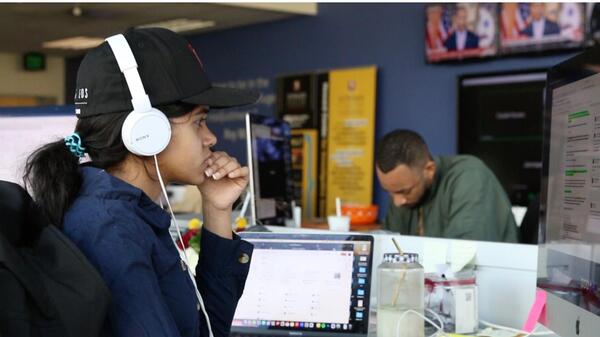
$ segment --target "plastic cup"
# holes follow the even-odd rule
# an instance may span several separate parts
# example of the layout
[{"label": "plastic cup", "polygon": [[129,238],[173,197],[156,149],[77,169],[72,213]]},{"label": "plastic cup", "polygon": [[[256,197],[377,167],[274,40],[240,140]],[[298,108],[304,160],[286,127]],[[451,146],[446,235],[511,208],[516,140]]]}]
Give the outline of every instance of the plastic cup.
[{"label": "plastic cup", "polygon": [[339,216],[331,215],[326,219],[328,219],[328,223],[330,231],[344,232],[348,232],[350,229],[350,217],[348,216]]}]

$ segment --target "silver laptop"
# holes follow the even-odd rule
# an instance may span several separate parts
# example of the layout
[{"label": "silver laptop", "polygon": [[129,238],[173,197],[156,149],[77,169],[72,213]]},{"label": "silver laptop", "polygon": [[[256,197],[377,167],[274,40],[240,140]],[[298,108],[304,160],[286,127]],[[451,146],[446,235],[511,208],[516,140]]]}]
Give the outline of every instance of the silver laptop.
[{"label": "silver laptop", "polygon": [[373,237],[368,235],[334,234],[248,233],[241,233],[242,238],[254,244],[254,251],[243,295],[240,300],[235,313],[231,331],[233,336],[248,335],[315,336],[366,336],[368,331],[373,247]]}]

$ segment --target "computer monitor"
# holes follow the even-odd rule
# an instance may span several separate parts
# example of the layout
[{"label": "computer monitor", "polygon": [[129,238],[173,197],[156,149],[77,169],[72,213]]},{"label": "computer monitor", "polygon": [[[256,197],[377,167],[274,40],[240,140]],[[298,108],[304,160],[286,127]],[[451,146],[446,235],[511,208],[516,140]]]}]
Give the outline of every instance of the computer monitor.
[{"label": "computer monitor", "polygon": [[459,78],[458,145],[458,153],[463,154],[471,154],[477,156],[492,170],[507,193],[512,205],[529,206],[532,200],[538,196],[541,177],[542,159],[543,100],[546,77],[546,69],[528,70],[464,75]]},{"label": "computer monitor", "polygon": [[287,122],[274,118],[260,115],[246,114],[246,123],[248,163],[250,174],[251,211],[253,224],[266,225],[284,225],[286,219],[292,218],[291,202],[293,197],[293,184],[291,174],[290,126]]},{"label": "computer monitor", "polygon": [[600,330],[600,292],[597,287],[600,277],[600,48],[594,47],[550,69],[547,80],[544,131],[543,176],[541,192],[541,225],[545,230],[545,243],[540,245],[537,286],[547,292],[547,323],[549,328],[563,337],[598,337]]},{"label": "computer monitor", "polygon": [[0,179],[21,184],[25,161],[30,154],[39,147],[45,144],[62,138],[72,133],[75,127],[77,120],[74,114],[74,106],[47,106],[43,107],[24,107],[0,108],[0,143],[3,147],[0,153]]}]

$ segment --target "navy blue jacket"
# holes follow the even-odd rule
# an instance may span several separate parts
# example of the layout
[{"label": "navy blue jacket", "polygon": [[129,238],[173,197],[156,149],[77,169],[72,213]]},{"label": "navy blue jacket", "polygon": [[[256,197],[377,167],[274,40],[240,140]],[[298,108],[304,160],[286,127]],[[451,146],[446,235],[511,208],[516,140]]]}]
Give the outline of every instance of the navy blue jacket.
[{"label": "navy blue jacket", "polygon": [[[197,303],[193,284],[170,237],[168,229],[171,222],[170,216],[146,196],[143,191],[99,169],[91,167],[82,167],[83,184],[79,194],[64,218],[63,231],[81,250],[100,273],[111,292],[112,298],[107,322],[114,336],[179,337],[208,336],[207,325]],[[215,337],[228,336],[237,303],[242,294],[249,267],[248,259],[240,258],[244,253],[251,257],[252,245],[234,236],[233,240],[224,239],[203,228],[201,235],[201,253],[196,271],[196,280],[210,318]]]}]

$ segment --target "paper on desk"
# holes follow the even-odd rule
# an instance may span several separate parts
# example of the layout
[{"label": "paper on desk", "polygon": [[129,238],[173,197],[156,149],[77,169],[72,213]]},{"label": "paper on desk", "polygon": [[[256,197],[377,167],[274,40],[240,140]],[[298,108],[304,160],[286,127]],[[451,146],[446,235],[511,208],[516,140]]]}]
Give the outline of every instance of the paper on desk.
[{"label": "paper on desk", "polygon": [[518,335],[514,332],[510,332],[505,330],[495,330],[491,328],[487,328],[482,331],[476,334],[476,336],[487,337],[514,337]]},{"label": "paper on desk", "polygon": [[444,273],[447,268],[447,251],[448,247],[446,243],[438,241],[425,241],[424,245],[423,256],[423,265],[425,273],[432,273],[436,272],[442,274]]},{"label": "paper on desk", "polygon": [[476,252],[477,252],[475,244],[471,242],[465,241],[451,241],[451,255],[450,259],[451,265],[451,271],[455,273],[459,272],[466,266],[470,264],[475,262]]}]

